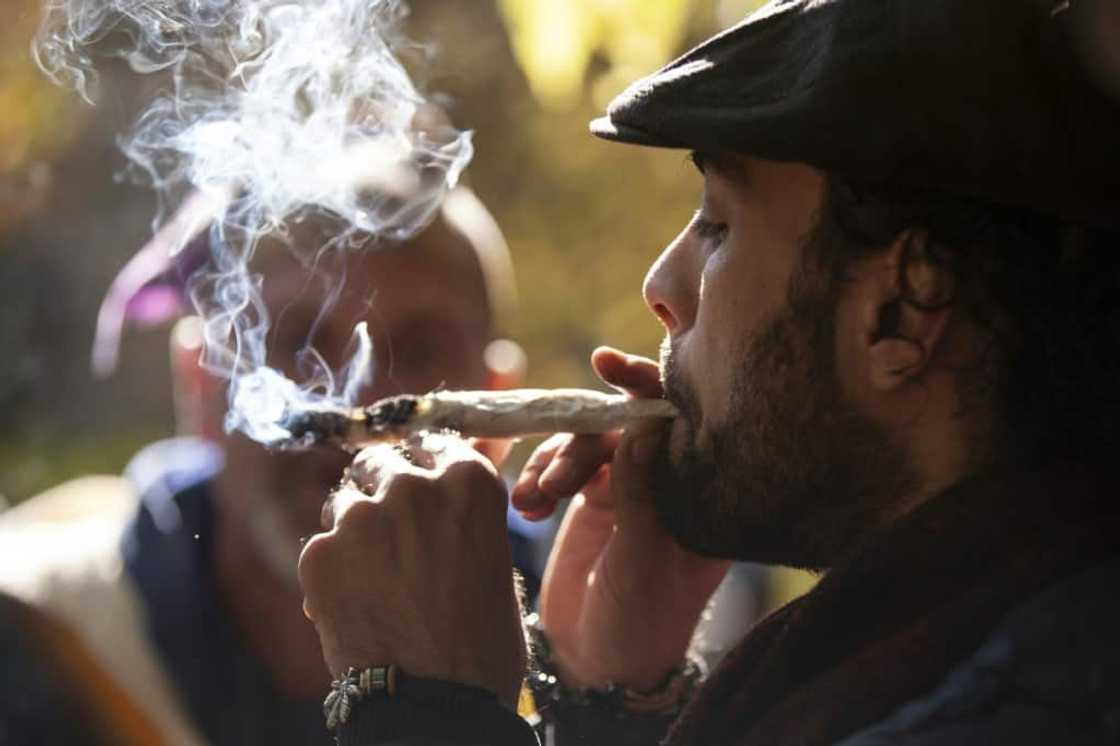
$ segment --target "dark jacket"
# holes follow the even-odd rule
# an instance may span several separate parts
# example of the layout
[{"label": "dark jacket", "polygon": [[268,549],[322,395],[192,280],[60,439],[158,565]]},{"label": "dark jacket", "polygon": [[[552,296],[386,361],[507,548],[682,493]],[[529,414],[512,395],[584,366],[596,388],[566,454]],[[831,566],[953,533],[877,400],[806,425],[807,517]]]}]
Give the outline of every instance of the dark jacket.
[{"label": "dark jacket", "polygon": [[[1032,473],[988,477],[963,484],[924,504],[885,534],[872,536],[829,572],[812,591],[761,621],[711,676],[668,734],[668,744],[724,746],[841,746],[1000,744],[1120,744],[1120,650],[1115,631],[1120,628],[1120,510],[1113,478],[1103,471],[1071,463]],[[371,731],[345,743],[497,743],[481,731],[462,726],[454,736],[422,741],[403,729],[377,739]],[[618,735],[605,733],[593,743],[616,744]],[[499,713],[478,713],[479,724]]]}]

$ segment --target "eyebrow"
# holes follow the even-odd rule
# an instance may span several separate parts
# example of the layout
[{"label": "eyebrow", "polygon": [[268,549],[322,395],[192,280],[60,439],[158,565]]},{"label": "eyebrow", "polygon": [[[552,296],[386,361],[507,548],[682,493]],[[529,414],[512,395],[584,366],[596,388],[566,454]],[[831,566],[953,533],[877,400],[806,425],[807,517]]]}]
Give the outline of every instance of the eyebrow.
[{"label": "eyebrow", "polygon": [[744,183],[748,181],[747,169],[741,159],[728,152],[716,151],[695,150],[690,153],[689,158],[700,173],[705,174],[710,171],[730,181]]}]

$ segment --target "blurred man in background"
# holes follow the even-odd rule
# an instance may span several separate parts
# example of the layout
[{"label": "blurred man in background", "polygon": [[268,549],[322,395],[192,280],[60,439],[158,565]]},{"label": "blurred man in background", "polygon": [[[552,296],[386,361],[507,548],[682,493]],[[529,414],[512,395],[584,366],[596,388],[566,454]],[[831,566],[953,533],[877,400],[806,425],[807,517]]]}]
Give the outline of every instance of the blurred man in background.
[{"label": "blurred man in background", "polygon": [[[83,681],[77,707],[99,719],[114,743],[303,744],[325,742],[320,705],[329,680],[315,632],[304,616],[294,569],[302,541],[318,528],[322,497],[337,483],[349,458],[336,451],[271,453],[239,434],[225,434],[226,383],[200,368],[201,321],[190,316],[179,321],[171,335],[176,414],[181,437],[153,444],[134,457],[123,478],[92,477],[60,486],[0,516],[0,589],[23,601],[8,615],[36,628],[28,642],[48,637],[56,675],[4,684],[0,741],[18,743],[38,742],[54,728],[34,683]],[[268,340],[269,363],[299,381],[317,355],[336,370],[342,364],[356,322],[367,321],[373,340],[376,371],[363,400],[438,388],[494,388],[516,384],[525,363],[515,343],[496,339],[496,319],[512,310],[513,278],[507,247],[494,219],[470,190],[459,188],[451,193],[432,224],[406,244],[310,259],[300,252],[330,240],[330,220],[308,219],[293,228],[293,249],[262,243],[254,268],[264,274],[263,298],[275,323]],[[115,325],[156,302],[169,285],[151,281],[138,261],[125,271],[103,312],[99,331],[112,339]],[[532,552],[536,534],[514,519],[510,533],[531,589],[541,572]],[[182,214],[141,256],[167,256],[169,232],[182,229]],[[324,313],[324,298],[345,277],[335,304]]]}]

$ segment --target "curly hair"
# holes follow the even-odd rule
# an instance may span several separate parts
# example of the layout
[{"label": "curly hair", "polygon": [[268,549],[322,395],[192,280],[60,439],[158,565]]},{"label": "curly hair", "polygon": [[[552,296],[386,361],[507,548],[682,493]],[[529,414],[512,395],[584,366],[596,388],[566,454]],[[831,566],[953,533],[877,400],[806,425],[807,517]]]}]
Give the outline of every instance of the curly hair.
[{"label": "curly hair", "polygon": [[[958,371],[962,409],[971,413],[982,406],[984,460],[1013,463],[1063,456],[1103,455],[1115,451],[1120,435],[1120,236],[1022,209],[998,206],[960,196],[909,187],[862,184],[830,175],[819,223],[808,256],[822,268],[834,293],[843,285],[853,264],[883,250],[905,236],[899,271],[901,302],[923,309],[951,306],[978,329],[982,349],[971,366]],[[936,268],[947,280],[937,297],[928,297],[910,281],[917,263]]]}]

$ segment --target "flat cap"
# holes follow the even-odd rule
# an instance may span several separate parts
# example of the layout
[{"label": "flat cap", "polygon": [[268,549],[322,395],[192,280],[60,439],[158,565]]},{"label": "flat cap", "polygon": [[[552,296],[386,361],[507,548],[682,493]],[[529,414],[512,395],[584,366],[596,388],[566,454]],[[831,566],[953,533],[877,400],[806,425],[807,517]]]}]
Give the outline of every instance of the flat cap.
[{"label": "flat cap", "polygon": [[1108,95],[1107,75],[1094,77],[1084,42],[1093,0],[774,0],[738,25],[706,41],[657,72],[633,84],[610,104],[607,115],[591,123],[592,132],[607,139],[654,146],[737,152],[778,161],[796,161],[861,180],[934,188],[1012,206],[1031,208],[1077,222],[1120,228],[1120,103]]}]

